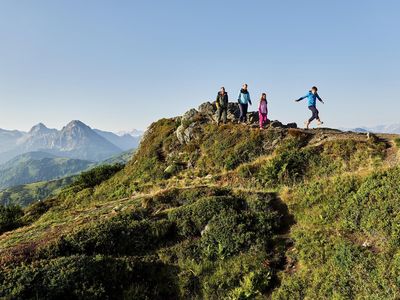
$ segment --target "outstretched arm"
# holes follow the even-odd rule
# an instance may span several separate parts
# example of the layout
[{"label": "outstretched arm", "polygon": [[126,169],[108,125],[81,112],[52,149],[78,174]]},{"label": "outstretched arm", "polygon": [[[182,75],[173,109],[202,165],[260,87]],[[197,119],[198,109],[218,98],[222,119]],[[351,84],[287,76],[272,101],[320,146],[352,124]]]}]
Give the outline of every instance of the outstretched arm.
[{"label": "outstretched arm", "polygon": [[322,103],[324,103],[324,102],[317,93],[316,95],[317,99]]},{"label": "outstretched arm", "polygon": [[298,99],[294,101],[298,102],[308,97],[306,96],[308,95],[301,97]]}]

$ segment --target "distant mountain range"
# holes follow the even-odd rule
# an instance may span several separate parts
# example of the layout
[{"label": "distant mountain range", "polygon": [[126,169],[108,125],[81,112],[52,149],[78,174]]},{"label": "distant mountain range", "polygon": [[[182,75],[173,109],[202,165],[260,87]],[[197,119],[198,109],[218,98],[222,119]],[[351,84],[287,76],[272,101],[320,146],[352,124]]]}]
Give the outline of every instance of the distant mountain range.
[{"label": "distant mountain range", "polygon": [[91,128],[80,121],[75,120],[70,122],[60,130],[47,128],[44,124],[40,123],[36,125],[28,132],[23,132],[15,130],[8,130],[0,129],[0,164],[5,162],[21,154],[37,151],[43,152],[62,157],[92,161],[94,162],[103,160],[121,152],[137,147],[140,140],[140,136],[133,136],[127,133],[122,135],[118,135],[114,133]]},{"label": "distant mountain range", "polygon": [[40,123],[36,125],[28,132],[0,129],[0,190],[6,188],[35,182],[52,180],[79,173],[103,162],[107,163],[126,162],[132,155],[133,149],[137,148],[141,138],[140,131],[133,131],[134,137],[129,132],[120,135],[110,132],[91,128],[82,122],[76,120],[69,123],[60,130],[47,128],[44,124]]},{"label": "distant mountain range", "polygon": [[117,135],[122,136],[126,135],[130,135],[134,137],[139,137],[143,136],[144,132],[145,131],[134,129],[133,129],[129,131],[121,131],[117,132]]},{"label": "distant mountain range", "polygon": [[387,133],[400,134],[400,124],[392,124],[390,125],[379,125],[371,127],[362,127],[347,129],[349,128],[343,129],[346,130],[351,131],[364,133],[368,132],[377,133]]},{"label": "distant mountain range", "polygon": [[138,147],[141,135],[135,136],[130,135],[132,134],[127,133],[120,135],[115,134],[115,133],[94,129],[94,130],[97,134],[101,136],[124,151],[130,150]]}]

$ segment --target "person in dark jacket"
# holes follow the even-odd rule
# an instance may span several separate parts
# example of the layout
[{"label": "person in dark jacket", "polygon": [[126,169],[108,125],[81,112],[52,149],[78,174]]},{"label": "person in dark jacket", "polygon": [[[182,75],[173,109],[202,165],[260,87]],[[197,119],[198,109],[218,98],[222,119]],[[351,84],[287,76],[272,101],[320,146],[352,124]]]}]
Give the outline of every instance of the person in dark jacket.
[{"label": "person in dark jacket", "polygon": [[227,123],[227,119],[228,99],[228,95],[224,87],[221,87],[221,88],[217,95],[216,99],[216,103],[218,115],[217,125],[219,125],[221,121],[221,116],[225,125]]},{"label": "person in dark jacket", "polygon": [[242,122],[246,122],[247,120],[247,116],[248,104],[252,105],[252,104],[249,92],[248,91],[248,86],[247,84],[243,84],[242,88],[240,91],[238,96],[238,100],[240,111],[239,123]]},{"label": "person in dark jacket", "polygon": [[316,101],[317,99],[322,103],[324,104],[324,102],[317,93],[318,89],[316,86],[313,86],[307,95],[304,96],[294,101],[298,102],[306,98],[307,98],[308,106],[312,113],[312,115],[309,119],[309,120],[305,122],[305,126],[307,130],[308,129],[311,122],[315,119],[317,120],[319,126],[323,124],[319,117],[319,112],[317,108],[316,107]]}]

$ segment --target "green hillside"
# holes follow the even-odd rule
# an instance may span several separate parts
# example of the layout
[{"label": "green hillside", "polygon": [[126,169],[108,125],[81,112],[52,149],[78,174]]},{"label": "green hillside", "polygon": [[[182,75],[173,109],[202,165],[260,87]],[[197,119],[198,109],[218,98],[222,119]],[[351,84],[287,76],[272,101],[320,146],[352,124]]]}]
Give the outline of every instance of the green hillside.
[{"label": "green hillside", "polygon": [[115,164],[120,163],[124,164],[128,162],[132,157],[135,151],[135,149],[130,149],[132,150],[128,150],[116,155],[114,155],[98,164],[100,165],[103,164]]},{"label": "green hillside", "polygon": [[58,157],[44,152],[30,152],[21,155],[0,166],[0,189],[35,182],[51,180],[71,175],[76,174],[90,167],[93,163],[92,162],[83,160]]},{"label": "green hillside", "polygon": [[71,184],[74,180],[74,176],[70,176],[55,180],[32,183],[24,185],[20,185],[8,188],[0,191],[0,204],[7,205],[15,205],[26,206],[34,202],[48,198],[56,195],[66,186]]},{"label": "green hillside", "polygon": [[[78,174],[73,176],[69,176],[53,180],[37,182],[14,186],[0,190],[0,204],[7,205],[15,205],[26,206],[34,202],[55,196],[65,187],[69,185],[78,178]],[[97,164],[97,166],[115,164],[124,164],[129,161],[133,154],[134,150],[130,150],[114,156],[102,162]],[[96,164],[90,164],[89,169],[96,166]],[[14,182],[20,181],[15,178],[14,177]],[[43,159],[37,157],[36,155],[36,159]],[[47,160],[44,161],[46,165]]]},{"label": "green hillside", "polygon": [[398,299],[400,288],[400,173],[397,135],[370,136],[328,129],[306,130],[288,128],[275,122],[266,130],[231,124],[218,127],[210,122],[210,116],[205,113],[192,113],[180,118],[159,120],[149,128],[133,158],[124,168],[105,166],[91,170],[53,199],[36,203],[25,209],[22,216],[18,209],[0,211],[0,232],[7,231],[0,236],[0,297],[21,299],[266,299]]}]

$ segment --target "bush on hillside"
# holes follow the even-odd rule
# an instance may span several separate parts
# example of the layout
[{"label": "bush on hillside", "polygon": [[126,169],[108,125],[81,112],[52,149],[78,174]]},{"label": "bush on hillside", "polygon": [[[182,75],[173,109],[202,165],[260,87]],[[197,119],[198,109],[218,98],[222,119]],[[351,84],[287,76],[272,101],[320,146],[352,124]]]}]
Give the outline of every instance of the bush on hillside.
[{"label": "bush on hillside", "polygon": [[400,147],[400,138],[395,138],[394,141],[397,147]]},{"label": "bush on hillside", "polygon": [[0,205],[0,234],[4,233],[4,232],[12,230],[22,225],[22,221],[21,218],[23,215],[23,211],[21,207],[12,205],[10,206],[6,206]]},{"label": "bush on hillside", "polygon": [[234,126],[221,127],[213,126],[207,126],[204,141],[200,146],[202,155],[198,163],[200,168],[205,172],[209,172],[213,170],[219,171],[224,170],[233,170],[242,164],[253,160],[263,155],[270,154],[274,148],[273,143],[281,138],[281,133],[273,130],[266,131],[252,130],[251,128]]},{"label": "bush on hillside", "polygon": [[177,283],[175,267],[165,265],[153,259],[148,261],[135,258],[116,258],[104,256],[95,256],[76,255],[67,257],[62,257],[50,260],[42,260],[28,265],[24,264],[3,270],[0,276],[1,285],[0,298],[21,299],[174,299],[178,297]]},{"label": "bush on hillside", "polygon": [[273,267],[269,265],[269,260],[267,256],[256,252],[249,252],[240,254],[234,257],[218,262],[214,272],[205,275],[202,281],[204,293],[210,299],[253,299],[262,298],[271,287],[274,281],[274,271]]},{"label": "bush on hillside", "polygon": [[212,218],[219,215],[223,211],[227,209],[233,209],[236,213],[246,208],[245,207],[245,202],[241,199],[230,196],[212,196],[198,199],[197,201],[192,204],[177,208],[173,210],[169,213],[169,219],[177,223],[178,231],[183,237],[195,236],[199,236],[201,232]]},{"label": "bush on hillside", "polygon": [[87,188],[92,188],[96,186],[105,181],[124,168],[123,164],[118,163],[113,165],[102,165],[85,172],[82,172],[76,179],[73,184],[69,187],[72,188],[74,192],[78,192]]},{"label": "bush on hillside", "polygon": [[43,201],[38,201],[33,203],[26,208],[24,213],[23,220],[24,224],[30,224],[35,221],[37,220],[51,208],[55,206],[59,203],[58,199],[54,198],[52,199],[47,199]]},{"label": "bush on hillside", "polygon": [[260,168],[260,171],[258,177],[262,184],[266,186],[276,186],[280,184],[284,184],[289,185],[294,184],[304,179],[305,174],[306,175],[312,160],[319,159],[314,150],[308,149],[289,149],[291,150],[286,150],[278,154]]},{"label": "bush on hillside", "polygon": [[166,244],[170,241],[174,240],[174,224],[168,220],[150,221],[145,219],[143,220],[135,214],[122,214],[112,218],[96,224],[90,224],[82,227],[70,234],[64,236],[47,246],[41,249],[37,256],[42,257],[54,257],[75,254],[98,255],[96,254],[115,255],[144,255],[157,248]]}]

